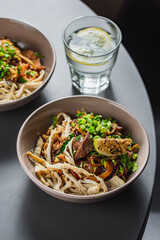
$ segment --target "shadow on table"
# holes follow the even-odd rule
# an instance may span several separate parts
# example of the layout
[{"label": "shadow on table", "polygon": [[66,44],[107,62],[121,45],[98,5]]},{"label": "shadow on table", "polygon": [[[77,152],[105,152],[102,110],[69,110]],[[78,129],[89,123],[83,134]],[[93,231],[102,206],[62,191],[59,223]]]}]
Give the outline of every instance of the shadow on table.
[{"label": "shadow on table", "polygon": [[96,96],[103,97],[109,99],[113,101],[116,101],[116,97],[114,93],[114,91],[112,87],[112,84],[110,84],[110,86],[106,89],[102,91],[98,94],[86,94],[88,93],[84,94],[81,94],[76,88],[72,86],[72,95],[88,95],[96,97]]},{"label": "shadow on table", "polygon": [[[131,1],[126,1],[118,16],[117,17],[116,21],[120,28],[122,32],[123,38],[123,43],[135,62],[137,67],[139,70],[149,95],[153,111],[155,123],[155,128],[157,144],[157,161],[155,181],[154,191],[152,204],[151,211],[156,211],[160,212],[160,192],[159,188],[160,176],[160,164],[159,160],[160,156],[160,148],[158,147],[160,144],[160,112],[159,89],[159,59],[160,45],[155,43],[155,38],[152,36],[156,36],[156,42],[159,42],[160,38],[160,34],[156,30],[160,28],[160,13],[159,15],[160,7],[160,2],[157,0],[150,1],[140,0],[142,1],[134,0],[129,0]],[[152,50],[148,52],[149,48],[149,45]],[[136,18],[134,17],[136,13]]]},{"label": "shadow on table", "polygon": [[[1,157],[0,155],[1,161],[6,161],[7,159],[7,164],[9,160],[13,160],[12,155],[13,157],[16,153],[16,146],[17,136],[20,128],[22,124],[29,115],[38,107],[47,102],[44,94],[42,92],[40,96],[39,96],[34,100],[26,105],[21,107],[17,109],[4,112],[0,112],[0,126],[1,136],[3,136],[3,141],[1,141]],[[9,147],[9,152],[8,150]]]},{"label": "shadow on table", "polygon": [[[139,220],[139,215],[143,214],[143,211],[145,203],[145,197],[142,191],[139,191],[137,187],[133,183],[128,189],[116,196],[110,199],[101,202],[89,204],[81,204],[65,202],[52,197],[43,192],[30,182],[27,182],[25,194],[21,200],[22,204],[19,213],[18,220],[21,224],[20,235],[23,234],[24,236],[23,240],[29,239],[50,239],[52,238],[60,240],[66,238],[71,240],[74,239],[78,240],[81,239],[85,240],[92,239],[99,239],[100,235],[105,237],[106,233],[110,240],[114,231],[121,232],[123,228],[126,233],[126,238],[122,238],[127,240],[127,226],[132,223],[141,226],[142,224]],[[130,202],[134,203],[131,207],[131,212],[125,212],[126,207]],[[119,216],[123,216],[120,223],[119,222]],[[111,215],[115,217],[111,219],[107,218]],[[107,217],[104,223],[104,215]],[[132,214],[137,216],[132,218]],[[132,234],[135,236],[136,233]],[[66,222],[70,223],[65,224]],[[116,218],[117,214],[118,218]],[[117,226],[115,230],[115,226]]]}]

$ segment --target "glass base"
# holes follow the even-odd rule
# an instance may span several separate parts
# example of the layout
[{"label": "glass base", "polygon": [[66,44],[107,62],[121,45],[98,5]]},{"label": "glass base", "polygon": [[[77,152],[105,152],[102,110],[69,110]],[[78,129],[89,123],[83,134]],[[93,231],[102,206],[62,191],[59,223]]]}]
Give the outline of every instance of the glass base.
[{"label": "glass base", "polygon": [[110,70],[108,70],[102,73],[90,74],[83,73],[79,73],[72,69],[71,74],[72,82],[73,86],[77,88],[81,93],[92,94],[97,94],[101,91],[109,87],[110,79]]}]

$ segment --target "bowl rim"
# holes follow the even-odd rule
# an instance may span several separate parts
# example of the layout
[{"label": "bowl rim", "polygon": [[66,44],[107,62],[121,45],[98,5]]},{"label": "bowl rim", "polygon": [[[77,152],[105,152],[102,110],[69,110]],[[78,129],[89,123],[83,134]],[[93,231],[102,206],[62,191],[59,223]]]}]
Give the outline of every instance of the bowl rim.
[{"label": "bowl rim", "polygon": [[[37,32],[41,34],[48,43],[51,48],[53,56],[53,60],[52,64],[51,69],[45,81],[43,81],[42,85],[35,90],[33,92],[26,96],[22,98],[15,100],[11,101],[13,102],[0,103],[0,110],[1,112],[1,107],[7,106],[11,107],[9,106],[15,105],[21,102],[26,100],[27,99],[31,98],[31,96],[32,96],[40,91],[40,89],[44,89],[43,88],[48,82],[52,75],[56,65],[56,61],[57,62],[55,49],[53,45],[49,39],[45,36],[45,34],[36,27],[28,22],[23,20],[21,20],[14,18],[0,17],[0,21],[2,20],[13,21],[17,23],[22,24],[26,26],[36,30]],[[3,112],[3,109],[2,110]]]},{"label": "bowl rim", "polygon": [[[104,199],[115,194],[124,189],[138,178],[145,168],[147,164],[149,159],[150,147],[148,135],[145,129],[139,120],[126,108],[120,104],[116,102],[109,99],[97,96],[81,95],[75,95],[73,96],[69,96],[56,99],[49,102],[41,106],[31,113],[24,122],[21,127],[18,134],[16,146],[18,159],[21,165],[21,166],[25,172],[34,183],[40,188],[44,191],[53,196],[53,192],[55,197],[59,197],[63,198],[63,200],[71,199],[76,201],[77,200],[85,200],[100,199]],[[23,130],[24,129],[26,124],[33,118],[35,114],[37,114],[40,110],[45,109],[46,106],[54,104],[54,102],[63,101],[67,100],[68,99],[73,99],[75,98],[81,98],[100,99],[105,101],[119,108],[123,111],[124,111],[132,117],[140,126],[143,131],[146,138],[146,142],[147,150],[146,157],[141,167],[141,169],[137,170],[136,174],[123,185],[117,188],[110,191],[98,194],[92,195],[76,195],[68,194],[61,192],[55,190],[46,186],[37,178],[33,176],[27,168],[22,160],[22,158],[20,152],[20,140]]]}]

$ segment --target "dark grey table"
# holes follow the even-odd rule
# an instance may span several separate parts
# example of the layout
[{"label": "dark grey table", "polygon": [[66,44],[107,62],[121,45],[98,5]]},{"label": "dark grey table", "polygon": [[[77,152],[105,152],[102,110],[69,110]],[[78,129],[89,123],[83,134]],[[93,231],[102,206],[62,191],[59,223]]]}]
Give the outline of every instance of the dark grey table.
[{"label": "dark grey table", "polygon": [[71,95],[80,94],[73,88],[72,88],[69,71],[66,61],[61,36],[64,28],[67,22],[78,16],[95,14],[79,0],[49,0],[29,1],[16,0],[14,1],[6,0],[1,2],[1,16],[20,19],[32,24],[41,30],[49,39],[55,47],[57,55],[57,63],[55,71],[50,81],[39,97],[32,102],[21,108],[7,112],[0,113],[0,212],[0,240],[15,240],[54,239],[58,240],[65,239],[88,240],[93,239],[113,239],[134,240],[140,237],[149,209],[154,181],[156,160],[155,132],[152,112],[149,100],[141,78],[132,60],[126,51],[123,46],[121,46],[117,62],[112,74],[111,87],[99,95],[117,102],[123,105],[135,114],[145,127],[149,137],[151,148],[149,160],[148,164],[141,176],[125,191],[111,199],[101,202],[93,204],[77,204],[69,203],[53,198],[42,191],[33,184],[23,171],[17,159],[16,150],[16,140],[19,129],[26,117],[38,107],[47,102],[57,98]]}]

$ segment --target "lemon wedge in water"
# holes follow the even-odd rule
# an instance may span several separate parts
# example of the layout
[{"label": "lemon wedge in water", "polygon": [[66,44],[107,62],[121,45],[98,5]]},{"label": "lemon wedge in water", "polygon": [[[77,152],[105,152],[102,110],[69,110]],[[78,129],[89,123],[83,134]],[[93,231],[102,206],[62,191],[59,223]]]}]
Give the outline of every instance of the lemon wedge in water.
[{"label": "lemon wedge in water", "polygon": [[99,56],[107,54],[110,50],[114,48],[115,44],[111,37],[107,32],[102,29],[94,27],[90,27],[81,30],[76,33],[73,33],[70,41],[69,42],[69,47],[75,52],[84,56],[76,55],[74,52],[70,53],[70,57],[74,60],[81,63],[91,65],[95,63],[96,63],[97,59],[89,58],[92,57]]},{"label": "lemon wedge in water", "polygon": [[[90,47],[92,48],[93,46],[93,52],[94,50],[93,56],[100,55],[105,54],[106,53],[111,49],[112,45],[112,39],[108,33],[102,29],[94,27],[90,28],[86,28],[82,30],[80,30],[77,34],[77,36],[82,38],[90,42]],[[98,50],[100,50],[101,48],[101,50],[100,54],[97,53],[99,53]]]}]

